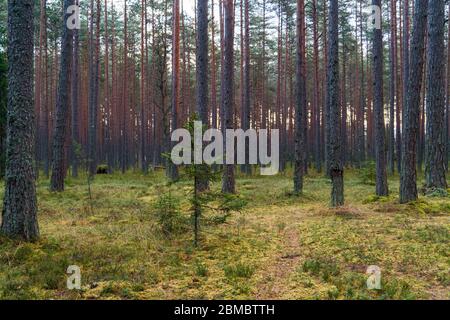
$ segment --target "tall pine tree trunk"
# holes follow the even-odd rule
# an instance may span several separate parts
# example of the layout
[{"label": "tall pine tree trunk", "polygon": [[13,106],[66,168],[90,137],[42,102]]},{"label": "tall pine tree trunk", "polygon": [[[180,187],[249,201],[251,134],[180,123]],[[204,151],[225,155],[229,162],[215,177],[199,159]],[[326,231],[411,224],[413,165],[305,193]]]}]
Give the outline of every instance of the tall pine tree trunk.
[{"label": "tall pine tree trunk", "polygon": [[[381,24],[380,23],[380,28],[374,28],[373,33],[373,69],[374,115],[375,127],[374,125],[375,139],[376,174],[376,194],[379,196],[384,196],[388,195],[388,189],[386,165],[385,135],[384,112],[383,80],[383,44]],[[381,0],[373,0],[371,5],[376,5],[381,9]]]},{"label": "tall pine tree trunk", "polygon": [[[36,141],[35,146],[36,150],[36,175],[38,178],[40,165],[42,158],[41,145],[42,138],[40,134],[42,132],[37,128],[40,128],[41,118],[43,114],[42,110],[42,106],[43,98],[45,94],[45,86],[46,80],[43,76],[43,60],[43,50],[45,47],[44,43],[46,32],[46,0],[40,0],[40,7],[39,30],[39,43],[36,57],[35,66],[35,87],[34,98],[35,104],[36,126],[37,130],[35,135]],[[0,150],[2,147],[0,143]]]},{"label": "tall pine tree trunk", "polygon": [[339,5],[338,0],[330,0],[329,9],[329,21],[328,32],[329,36],[328,45],[327,88],[327,95],[326,99],[328,114],[328,118],[327,125],[330,127],[326,130],[329,133],[327,141],[328,163],[329,173],[331,177],[332,184],[331,201],[331,206],[334,207],[342,206],[344,203],[344,191],[343,170],[341,151],[341,134],[340,130],[341,114],[339,99],[339,38],[338,34],[339,30]]},{"label": "tall pine tree trunk", "polygon": [[141,77],[140,82],[140,159],[141,169],[144,174],[148,174],[148,164],[146,154],[147,127],[146,106],[146,96],[147,92],[146,87],[146,55],[145,51],[146,47],[146,29],[145,27],[147,22],[145,21],[146,11],[146,0],[141,0],[141,58],[140,65],[141,63],[140,74]]},{"label": "tall pine tree trunk", "polygon": [[212,128],[217,128],[218,124],[217,125],[218,120],[217,105],[217,87],[216,70],[216,59],[215,36],[215,27],[214,12],[215,8],[214,4],[214,0],[212,0],[211,3],[211,100]]},{"label": "tall pine tree trunk", "polygon": [[[208,113],[208,0],[198,0],[197,5],[197,10],[196,14],[197,18],[197,33],[196,42],[197,46],[196,55],[196,80],[197,84],[196,89],[196,111],[203,126],[207,126],[209,124]],[[197,193],[205,190],[208,188],[208,181],[199,177],[196,178],[195,187]]]},{"label": "tall pine tree trunk", "polygon": [[122,87],[122,98],[121,111],[122,113],[120,121],[121,123],[121,138],[120,149],[121,169],[122,173],[125,173],[127,166],[126,156],[127,152],[127,134],[126,117],[128,105],[128,33],[127,0],[124,0],[124,37],[123,60],[123,64]]},{"label": "tall pine tree trunk", "polygon": [[445,74],[442,65],[445,58],[444,49],[444,32],[445,20],[444,15],[445,11],[444,0],[430,0],[428,10],[428,38],[429,36],[427,51],[427,82],[428,84],[426,113],[427,117],[427,155],[426,178],[426,184],[428,188],[438,188],[447,189],[447,184],[445,174],[447,169],[444,162],[445,142],[444,137],[445,103]]},{"label": "tall pine tree trunk", "polygon": [[307,110],[306,109],[307,100],[306,93],[306,74],[304,73],[306,61],[305,52],[305,43],[306,39],[305,34],[305,23],[304,0],[297,0],[297,41],[296,92],[295,132],[295,154],[294,183],[294,192],[299,193],[303,192],[303,178],[305,167],[305,149],[306,141],[305,137],[306,115]]},{"label": "tall pine tree trunk", "polygon": [[[171,131],[178,129],[179,122],[180,86],[180,73],[179,75],[180,67],[180,44],[179,46],[180,38],[180,11],[179,0],[173,0],[173,13],[172,17],[173,21],[172,48],[172,106],[171,114],[172,118],[171,124],[172,126]],[[169,174],[169,178],[172,182],[178,180],[179,176],[178,168],[173,162],[169,160],[168,162]],[[207,78],[203,81],[207,81]]]},{"label": "tall pine tree trunk", "polygon": [[[450,22],[447,21],[448,28],[447,43],[447,71],[446,94],[446,122],[445,124],[446,128],[445,133],[446,149],[445,154],[446,158],[445,159],[445,163],[447,167],[447,173],[450,169],[449,163],[450,157]],[[450,11],[450,1],[449,3],[449,13]]]},{"label": "tall pine tree trunk", "polygon": [[360,119],[358,122],[358,159],[359,163],[363,163],[366,158],[366,152],[365,129],[365,116],[366,108],[365,85],[364,86],[365,80],[364,60],[363,39],[363,23],[362,0],[359,4],[360,23],[359,27],[360,31],[360,70],[361,74],[360,93],[359,117]]},{"label": "tall pine tree trunk", "polygon": [[[223,0],[224,12],[224,40],[223,73],[223,77],[221,85],[222,89],[221,91],[223,115],[224,115],[222,127],[224,134],[226,133],[226,129],[233,129],[234,93],[233,87],[234,85],[234,7],[234,0]],[[235,184],[234,165],[225,163],[224,168],[222,184],[222,192],[227,193],[235,193]],[[226,143],[225,146],[225,155],[230,151],[226,149]]]},{"label": "tall pine tree trunk", "polygon": [[[49,80],[48,63],[48,37],[46,28],[43,28],[44,33],[43,37],[44,53],[44,60],[43,65],[44,73],[45,85],[42,89],[43,91],[41,107],[42,114],[40,118],[39,134],[41,141],[41,158],[43,161],[43,168],[45,177],[48,178],[50,169],[49,156],[49,103],[50,99],[49,88],[49,83],[52,80]],[[43,18],[43,22],[46,26],[47,22],[47,16],[46,11]],[[45,9],[46,0],[43,6]]]},{"label": "tall pine tree trunk", "polygon": [[89,174],[91,176],[95,175],[96,171],[95,159],[96,153],[96,123],[97,105],[96,82],[96,71],[97,67],[95,53],[95,46],[94,23],[95,16],[94,15],[94,0],[91,0],[90,4],[90,8],[89,47],[89,64],[88,68],[89,76],[89,81],[88,122],[88,143],[87,162]]},{"label": "tall pine tree trunk", "polygon": [[[72,176],[77,178],[78,174],[79,158],[80,156],[81,148],[79,137],[79,73],[79,30],[75,29],[73,32],[73,51],[72,84],[72,111],[71,118],[72,124],[71,128],[72,130],[71,134],[72,138],[71,144],[72,148]],[[76,0],[76,4],[78,5],[78,0]]]},{"label": "tall pine tree trunk", "polygon": [[71,71],[73,48],[73,31],[67,25],[70,13],[67,13],[69,6],[73,5],[73,0],[64,0],[64,16],[62,30],[62,36],[60,64],[59,79],[58,92],[56,108],[56,123],[53,140],[53,156],[51,182],[50,191],[64,191],[64,180],[66,172],[65,161],[65,147],[69,110],[69,99]]},{"label": "tall pine tree trunk", "polygon": [[[403,27],[402,50],[403,50],[402,55],[403,62],[402,67],[403,78],[402,103],[402,108],[403,112],[401,118],[399,114],[398,119],[402,118],[400,119],[402,127],[405,120],[404,117],[407,101],[407,92],[410,64],[410,4],[409,0],[403,0]],[[401,146],[401,141],[403,138],[403,134],[397,134],[397,144]],[[401,161],[402,153],[397,155],[398,160]],[[398,149],[399,152],[403,149]]]},{"label": "tall pine tree trunk", "polygon": [[313,0],[312,4],[313,34],[313,57],[314,73],[313,78],[314,92],[313,107],[315,111],[315,116],[312,120],[315,124],[314,149],[315,161],[315,165],[317,172],[321,172],[322,168],[321,149],[322,149],[321,142],[320,110],[319,105],[319,92],[320,88],[319,77],[319,48],[317,12],[317,0]]},{"label": "tall pine tree trunk", "polygon": [[342,114],[341,127],[341,142],[342,146],[341,150],[343,165],[344,169],[348,162],[348,157],[347,153],[348,149],[347,142],[348,141],[347,134],[347,99],[346,92],[347,70],[347,48],[344,44],[343,48],[342,71],[341,88],[342,86],[341,93]]},{"label": "tall pine tree trunk", "polygon": [[0,227],[0,233],[12,238],[19,238],[30,241],[35,240],[39,237],[39,230],[37,218],[37,211],[34,162],[35,124],[33,97],[33,57],[34,25],[34,0],[8,0],[8,84],[6,162],[4,204],[2,212],[2,223]]},{"label": "tall pine tree trunk", "polygon": [[408,80],[407,94],[404,98],[406,99],[406,108],[404,108],[404,121],[402,145],[401,169],[400,182],[400,203],[406,203],[417,199],[417,176],[416,167],[417,139],[419,131],[420,99],[420,95],[422,84],[422,76],[424,65],[424,42],[427,19],[427,14],[428,0],[417,0],[415,6],[413,31],[412,35],[411,58],[411,63],[415,66],[411,71],[409,75],[404,75]]},{"label": "tall pine tree trunk", "polygon": [[395,30],[396,16],[396,0],[391,0],[390,9],[391,9],[390,22],[390,47],[389,51],[390,67],[390,82],[389,93],[390,97],[389,120],[389,131],[388,162],[390,174],[394,174],[395,162],[395,129],[394,125],[395,113],[395,104],[396,82],[396,54],[397,56],[396,47],[396,34]]},{"label": "tall pine tree trunk", "polygon": [[[250,30],[249,7],[249,0],[244,0],[244,42],[243,47],[244,51],[243,58],[244,56],[243,67],[243,103],[242,107],[243,109],[242,130],[247,131],[250,127],[251,102],[250,95],[251,97],[250,74]],[[251,174],[251,167],[249,163],[249,147],[246,143],[245,153],[247,154],[245,156],[246,164],[242,166],[243,172],[247,174]]]},{"label": "tall pine tree trunk", "polygon": [[104,95],[105,121],[105,126],[106,126],[104,135],[105,141],[105,146],[106,158],[108,166],[108,172],[111,173],[113,172],[113,153],[111,140],[112,132],[112,109],[110,84],[109,49],[109,39],[108,16],[108,0],[104,0],[104,33],[105,31],[104,40],[105,51],[104,60],[104,71],[105,75],[104,88]]}]

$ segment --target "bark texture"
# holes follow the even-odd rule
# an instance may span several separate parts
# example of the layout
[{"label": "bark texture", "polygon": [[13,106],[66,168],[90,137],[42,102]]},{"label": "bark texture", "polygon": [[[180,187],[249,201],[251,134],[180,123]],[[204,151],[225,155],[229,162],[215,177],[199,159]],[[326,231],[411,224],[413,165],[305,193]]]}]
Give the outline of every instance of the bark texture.
[{"label": "bark texture", "polygon": [[6,153],[6,162],[4,206],[2,213],[2,223],[0,229],[1,233],[12,238],[19,238],[29,241],[36,240],[39,236],[39,230],[37,216],[34,158],[34,141],[35,128],[33,96],[33,40],[34,30],[33,21],[34,0],[8,0],[8,61],[9,65],[8,74],[7,130]]},{"label": "bark texture", "polygon": [[400,180],[400,203],[406,203],[417,199],[417,172],[416,167],[417,139],[419,131],[420,95],[422,85],[424,62],[424,42],[427,19],[427,14],[428,0],[417,0],[415,6],[413,31],[412,35],[411,62],[415,67],[411,69],[410,75],[404,75],[408,77],[408,87],[406,99],[406,107],[404,111],[404,123],[402,145],[401,171]]},{"label": "bark texture", "polygon": [[[233,88],[234,76],[234,50],[233,46],[234,42],[234,0],[223,0],[224,14],[224,34],[223,77],[221,86],[222,100],[223,123],[222,127],[225,134],[226,129],[232,129],[233,127],[234,92]],[[235,182],[234,165],[229,165],[225,164],[224,168],[222,184],[222,192],[227,193],[235,193]],[[227,152],[225,143],[224,151]]]},{"label": "bark texture", "polygon": [[[382,31],[381,26],[378,30],[376,27],[373,31],[373,74],[374,110],[374,116],[375,126],[374,124],[375,142],[376,170],[376,194],[379,196],[384,196],[388,195],[388,189],[386,163],[385,133],[384,114],[383,78],[383,52]],[[373,0],[371,5],[375,5],[381,8],[381,0]]]},{"label": "bark texture", "polygon": [[294,180],[294,192],[299,193],[303,192],[303,179],[305,164],[305,141],[306,113],[306,103],[307,99],[306,94],[306,77],[305,70],[306,66],[305,55],[305,23],[304,0],[297,0],[297,58],[296,81],[296,91],[295,136],[295,157]]},{"label": "bark texture", "polygon": [[445,69],[441,66],[445,60],[444,44],[445,12],[445,0],[430,0],[428,10],[429,10],[428,29],[427,64],[427,85],[428,83],[426,112],[427,116],[427,147],[426,184],[428,188],[447,188],[446,175],[446,171],[444,159],[445,146],[444,135],[445,105]]},{"label": "bark texture", "polygon": [[328,49],[327,84],[327,94],[326,99],[328,114],[328,120],[327,122],[329,135],[327,140],[328,144],[327,150],[328,154],[328,167],[332,183],[331,202],[332,208],[344,205],[344,193],[343,168],[341,152],[341,136],[340,127],[341,115],[339,85],[339,44],[338,40],[339,22],[339,7],[338,0],[331,0],[329,3],[329,21],[328,30],[329,36]]},{"label": "bark texture", "polygon": [[[246,131],[250,129],[251,101],[250,68],[250,30],[249,7],[249,0],[244,0],[244,29],[243,58],[243,97],[242,114],[243,118],[241,119],[242,125],[242,129]],[[242,171],[247,174],[251,174],[251,167],[248,163],[249,159],[249,148],[247,143],[245,149],[246,157],[245,155],[246,163],[242,167]]]},{"label": "bark texture", "polygon": [[[73,55],[72,78],[72,113],[71,117],[72,125],[71,129],[72,139],[72,177],[78,177],[78,171],[80,152],[79,129],[79,30],[74,30],[73,35]],[[76,4],[78,4],[78,0],[76,0]]]},{"label": "bark texture", "polygon": [[[179,121],[178,117],[179,113],[179,106],[180,88],[179,84],[180,58],[180,48],[179,44],[180,40],[180,15],[179,0],[173,0],[173,18],[172,51],[172,131],[178,129]],[[168,161],[169,171],[169,178],[173,181],[178,180],[179,176],[178,168],[172,161]],[[203,81],[207,82],[207,77]]]},{"label": "bark texture", "polygon": [[56,123],[53,142],[53,156],[51,180],[50,190],[59,192],[64,190],[64,182],[66,166],[65,165],[65,147],[69,110],[69,98],[72,57],[73,31],[67,27],[67,21],[70,15],[66,10],[73,4],[73,0],[64,0],[64,16],[62,30],[62,38],[61,51],[58,92],[56,108]]},{"label": "bark texture", "polygon": [[[205,126],[209,124],[208,113],[208,0],[199,0],[197,4],[197,33],[196,68],[197,89],[196,93],[197,99],[197,105],[196,110],[203,125]],[[198,192],[205,191],[208,187],[208,182],[206,179],[198,178],[195,183],[195,187]]]}]

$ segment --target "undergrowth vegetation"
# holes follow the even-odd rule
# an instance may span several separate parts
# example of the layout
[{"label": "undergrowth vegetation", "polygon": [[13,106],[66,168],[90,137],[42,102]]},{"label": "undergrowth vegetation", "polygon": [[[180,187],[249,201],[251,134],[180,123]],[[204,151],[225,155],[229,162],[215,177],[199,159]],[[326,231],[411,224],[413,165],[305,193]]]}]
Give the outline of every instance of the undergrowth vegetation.
[{"label": "undergrowth vegetation", "polygon": [[[42,239],[35,243],[26,243],[0,238],[0,299],[7,299],[209,299],[254,298],[268,295],[266,283],[271,283],[271,298],[300,299],[449,299],[450,198],[444,191],[420,196],[419,201],[406,205],[398,204],[398,179],[393,177],[389,182],[392,195],[383,198],[373,197],[374,187],[356,171],[346,171],[346,206],[338,209],[328,208],[330,183],[323,175],[311,172],[306,179],[304,195],[291,194],[292,185],[290,172],[273,177],[237,176],[237,188],[240,196],[232,200],[240,203],[228,203],[232,208],[247,203],[243,210],[234,212],[219,222],[215,210],[206,210],[202,215],[199,247],[194,247],[192,237],[191,200],[186,196],[192,188],[191,180],[180,181],[174,186],[167,185],[163,172],[154,172],[146,176],[135,173],[105,175],[97,176],[92,184],[92,201],[89,196],[85,177],[68,178],[65,193],[49,193],[47,180],[41,177],[38,183],[39,219]],[[73,291],[66,289],[67,268],[71,264],[81,268],[82,289]],[[368,290],[366,270],[371,264],[381,268],[381,290]],[[220,190],[220,183],[212,183],[212,192]]]}]

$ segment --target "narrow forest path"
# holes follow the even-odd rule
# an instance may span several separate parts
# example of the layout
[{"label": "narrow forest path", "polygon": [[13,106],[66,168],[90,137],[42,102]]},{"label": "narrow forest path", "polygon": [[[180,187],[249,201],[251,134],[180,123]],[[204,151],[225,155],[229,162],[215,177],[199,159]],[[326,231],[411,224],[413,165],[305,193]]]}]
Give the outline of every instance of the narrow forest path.
[{"label": "narrow forest path", "polygon": [[289,280],[291,275],[296,269],[299,263],[301,250],[299,239],[298,227],[299,223],[290,215],[286,222],[287,227],[282,233],[281,248],[277,253],[273,259],[273,263],[269,264],[260,271],[260,280],[256,287],[254,298],[256,299],[271,300],[282,299],[284,295],[289,288]]}]

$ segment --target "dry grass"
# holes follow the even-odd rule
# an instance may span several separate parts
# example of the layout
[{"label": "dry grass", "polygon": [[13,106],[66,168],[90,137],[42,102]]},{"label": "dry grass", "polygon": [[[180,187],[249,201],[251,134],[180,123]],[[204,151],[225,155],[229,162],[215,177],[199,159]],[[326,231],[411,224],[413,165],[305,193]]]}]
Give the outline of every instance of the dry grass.
[{"label": "dry grass", "polygon": [[[179,199],[182,215],[189,221],[189,203],[185,196],[192,186],[188,180],[168,187],[161,172],[147,176],[131,173],[124,175],[98,176],[93,185],[93,212],[91,212],[85,179],[69,179],[64,194],[51,194],[47,189],[48,181],[43,179],[38,182],[39,217],[42,239],[33,245],[0,238],[0,298],[105,299],[244,299],[248,298],[295,299],[406,299],[422,298],[449,299],[450,198],[422,197],[417,203],[402,205],[397,203],[398,180],[394,177],[390,182],[392,196],[380,199],[372,196],[375,187],[361,183],[357,172],[346,172],[346,208],[328,209],[329,181],[320,175],[312,174],[306,179],[304,195],[296,196],[290,192],[292,185],[290,175],[271,177],[239,177],[237,181],[239,193],[249,202],[244,212],[233,214],[223,225],[203,221],[200,248],[193,248],[190,228],[169,238],[163,235],[156,221],[154,203],[160,194],[170,190]],[[66,268],[70,265],[80,265],[82,274],[82,290],[78,292],[66,290]],[[367,291],[365,269],[370,265],[378,265],[382,271],[382,291]]]}]

